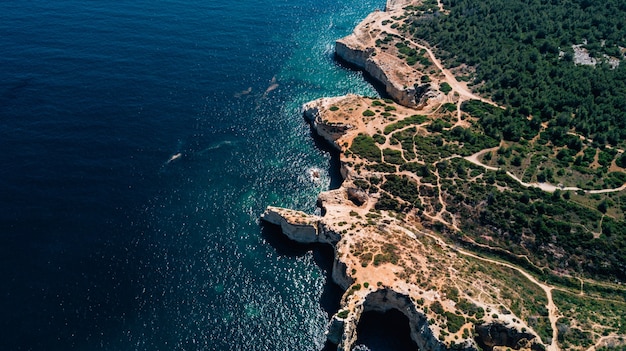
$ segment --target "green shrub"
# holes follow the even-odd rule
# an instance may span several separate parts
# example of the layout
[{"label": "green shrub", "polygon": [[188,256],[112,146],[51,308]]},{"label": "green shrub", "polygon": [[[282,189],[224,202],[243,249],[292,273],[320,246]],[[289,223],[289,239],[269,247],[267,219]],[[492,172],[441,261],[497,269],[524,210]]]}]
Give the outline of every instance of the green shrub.
[{"label": "green shrub", "polygon": [[466,321],[464,317],[459,315],[457,315],[446,310],[445,314],[447,319],[447,325],[448,329],[451,333],[455,333],[459,331]]},{"label": "green shrub", "polygon": [[386,175],[386,181],[382,184],[381,188],[386,191],[395,196],[399,197],[405,201],[415,206],[419,206],[421,203],[419,198],[419,194],[417,184],[406,176],[399,176],[394,174]]},{"label": "green shrub", "polygon": [[448,94],[451,90],[452,92],[452,87],[446,82],[444,82],[440,84],[440,91],[444,93],[444,94]]},{"label": "green shrub", "polygon": [[376,143],[380,144],[384,144],[385,143],[387,139],[384,135],[379,134],[375,134],[374,133],[373,138],[376,142]]},{"label": "green shrub", "polygon": [[375,116],[375,112],[372,111],[368,109],[364,111],[363,111],[362,115],[366,117],[368,117]]},{"label": "green shrub", "polygon": [[435,301],[430,305],[430,309],[435,313],[441,315],[445,314],[444,313],[444,311],[443,307],[439,301]]},{"label": "green shrub", "polygon": [[368,135],[364,134],[360,134],[356,137],[355,137],[350,148],[350,151],[359,156],[373,162],[381,162],[381,152],[376,144],[374,139]]},{"label": "green shrub", "polygon": [[383,152],[384,161],[390,163],[400,165],[405,163],[405,162],[402,156],[402,152],[398,150],[388,149],[384,149]]},{"label": "green shrub", "polygon": [[397,200],[386,193],[382,193],[375,205],[375,209],[380,210],[384,210],[399,211],[401,208],[400,204]]},{"label": "green shrub", "polygon": [[456,111],[457,107],[457,105],[453,103],[446,103],[442,105],[443,110],[448,112],[452,112]]}]

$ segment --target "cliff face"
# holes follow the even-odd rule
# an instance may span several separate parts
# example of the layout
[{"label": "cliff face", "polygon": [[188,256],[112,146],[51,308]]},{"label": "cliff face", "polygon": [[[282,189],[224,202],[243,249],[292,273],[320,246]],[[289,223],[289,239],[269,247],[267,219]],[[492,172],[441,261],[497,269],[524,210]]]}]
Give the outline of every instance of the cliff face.
[{"label": "cliff face", "polygon": [[[338,350],[350,350],[357,339],[357,326],[363,312],[372,311],[384,312],[394,308],[408,316],[411,329],[411,337],[423,351],[440,351],[447,350],[446,346],[438,340],[430,329],[425,314],[413,302],[410,297],[387,288],[369,289],[358,291],[345,295],[342,303],[343,309],[349,311],[346,317],[342,317],[339,312],[333,316],[328,327],[327,337],[332,342],[338,344]],[[301,212],[269,206],[261,218],[265,221],[280,226],[286,236],[295,241],[302,243],[308,243],[321,242],[333,245],[341,239],[340,234],[324,225],[320,217],[306,215]],[[349,289],[355,282],[348,271],[348,266],[340,259],[340,255],[336,251],[332,274],[333,281],[345,290]],[[470,342],[465,349],[470,350],[475,350]]]},{"label": "cliff face", "polygon": [[[332,273],[332,280],[346,291],[341,304],[342,308],[334,315],[329,323],[327,334],[328,340],[339,345],[337,350],[351,350],[358,337],[357,332],[358,323],[363,313],[370,311],[385,312],[392,309],[400,311],[408,318],[412,338],[422,351],[440,351],[449,350],[450,346],[440,340],[441,327],[430,325],[428,314],[424,309],[423,302],[416,303],[417,298],[410,293],[414,286],[392,281],[378,283],[376,287],[358,284],[355,276],[356,270],[351,262],[351,257],[342,252],[349,244],[347,239],[342,237],[334,222],[328,223],[325,217],[307,215],[302,212],[273,207],[268,207],[261,220],[280,226],[286,236],[295,241],[302,243],[327,243],[335,247],[335,256]],[[475,326],[475,339],[463,338],[453,345],[455,350],[477,350],[477,344],[484,349],[492,349],[496,346],[504,346],[516,349],[541,349],[534,341],[536,335],[521,331],[519,325],[497,320],[491,320]],[[337,206],[337,202],[342,202],[341,191],[333,191],[334,195],[321,197],[329,200],[329,207]],[[425,292],[419,300],[440,298],[437,292]],[[386,275],[384,271],[398,268],[389,266],[384,268],[379,280]],[[368,232],[368,236],[375,236],[374,232]],[[381,227],[376,230],[388,231]],[[360,278],[360,282],[368,278]]]},{"label": "cliff face", "polygon": [[[409,324],[411,332],[411,337],[416,343],[420,350],[444,351],[448,349],[433,333],[428,324],[427,318],[423,311],[417,308],[417,307],[408,295],[402,294],[389,289],[381,289],[369,294],[366,299],[363,306],[363,312],[373,311],[384,312],[394,309],[402,312],[409,320]],[[459,345],[458,350],[475,350],[473,344],[468,342],[464,345]]]},{"label": "cliff face", "polygon": [[416,90],[414,86],[416,82],[394,74],[397,70],[394,67],[405,65],[403,61],[393,56],[382,53],[378,53],[374,56],[375,49],[364,45],[357,36],[353,34],[336,42],[336,55],[345,61],[353,65],[362,69],[379,82],[385,86],[385,91],[397,102],[405,106],[417,106],[419,103],[416,96]]},{"label": "cliff face", "polygon": [[349,123],[335,123],[331,124],[323,120],[319,110],[326,109],[341,99],[333,98],[322,98],[324,99],[317,100],[304,105],[302,110],[305,118],[313,127],[316,133],[332,145],[338,150],[342,150],[339,144],[338,146],[337,140],[343,136],[349,131],[355,127]]},{"label": "cliff face", "polygon": [[[355,159],[346,156],[354,136],[370,129],[374,132],[385,126],[372,119],[370,128],[361,116],[364,109],[371,108],[371,99],[351,95],[339,98],[324,98],[305,104],[303,111],[317,133],[342,151],[342,172],[344,182],[341,188],[321,193],[318,198],[318,204],[323,210],[323,216],[308,215],[300,211],[271,207],[261,216],[264,221],[280,226],[285,235],[293,240],[304,243],[326,243],[333,246],[335,255],[332,274],[333,281],[346,290],[338,313],[333,316],[328,327],[327,339],[338,344],[338,350],[350,350],[357,339],[357,327],[363,311],[398,309],[409,319],[412,338],[422,351],[451,349],[474,350],[479,346],[488,349],[499,346],[530,350],[538,347],[536,334],[524,331],[530,329],[517,318],[511,315],[494,318],[488,311],[499,308],[499,303],[485,303],[469,296],[482,294],[483,287],[467,296],[465,303],[488,312],[478,324],[468,322],[470,316],[465,316],[463,328],[452,334],[446,331],[450,322],[448,312],[463,317],[455,302],[446,298],[446,286],[454,284],[445,278],[438,287],[434,282],[449,274],[447,265],[461,264],[453,272],[467,265],[457,254],[422,234],[410,221],[383,216],[373,208],[379,197],[355,185],[354,180],[372,176],[354,165]],[[395,112],[407,115],[415,112],[398,105]],[[464,276],[458,278],[486,282],[485,277],[470,278]],[[441,311],[433,314],[437,302]],[[348,115],[341,111],[352,111]]]},{"label": "cliff face", "polygon": [[[322,208],[323,216],[308,215],[302,212],[268,206],[262,217],[264,221],[278,225],[288,238],[303,243],[326,243],[332,245],[335,253],[332,280],[345,290],[340,309],[329,322],[327,337],[342,350],[351,350],[357,339],[357,327],[363,312],[396,309],[408,317],[412,338],[422,351],[477,350],[479,345],[489,350],[501,346],[528,350],[542,346],[536,334],[523,322],[524,318],[510,314],[499,316],[493,312],[499,310],[505,300],[500,293],[509,283],[493,276],[511,274],[494,268],[481,270],[482,262],[469,259],[436,235],[423,231],[418,209],[409,207],[402,199],[391,198],[389,194],[415,185],[419,192],[413,202],[421,202],[438,189],[439,184],[420,182],[419,177],[390,161],[383,169],[375,160],[403,154],[401,143],[388,130],[403,132],[412,130],[411,140],[428,134],[424,126],[427,120],[439,118],[434,114],[444,102],[450,102],[451,96],[441,99],[442,95],[416,83],[436,77],[433,68],[429,70],[431,77],[423,78],[418,66],[409,66],[399,56],[391,44],[381,49],[379,42],[391,13],[375,12],[369,16],[347,37],[337,41],[336,54],[344,60],[363,69],[383,84],[394,101],[361,97],[354,95],[316,100],[303,105],[303,114],[317,133],[341,152],[341,171],[344,181],[341,188],[320,193],[317,205]],[[417,4],[418,0],[388,0],[387,9],[396,15],[404,13],[403,6]],[[409,117],[414,121],[424,119],[420,122],[402,123]],[[378,206],[381,199],[386,201],[384,206]],[[361,157],[359,153],[367,153],[368,157]],[[392,188],[390,180],[396,180]]]},{"label": "cliff face", "polygon": [[318,232],[319,218],[307,215],[302,212],[282,208],[272,207],[270,205],[262,216],[262,220],[280,227],[284,235],[293,240],[300,243],[311,243],[326,242],[324,237],[319,237]]}]

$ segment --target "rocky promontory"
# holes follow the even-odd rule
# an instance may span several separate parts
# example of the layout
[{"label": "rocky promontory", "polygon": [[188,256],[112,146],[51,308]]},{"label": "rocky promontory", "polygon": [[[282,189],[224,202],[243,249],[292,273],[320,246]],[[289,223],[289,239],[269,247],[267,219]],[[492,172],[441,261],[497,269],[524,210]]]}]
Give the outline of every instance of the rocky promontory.
[{"label": "rocky promontory", "polygon": [[517,266],[477,255],[460,247],[457,242],[476,244],[467,239],[461,229],[465,218],[459,213],[470,213],[494,200],[493,192],[485,201],[457,204],[446,201],[452,188],[458,187],[469,193],[457,195],[464,199],[477,189],[474,185],[494,186],[492,192],[509,190],[512,186],[503,179],[507,174],[494,167],[483,167],[475,158],[478,153],[498,149],[501,142],[482,136],[473,116],[460,107],[465,101],[474,100],[493,106],[491,102],[472,93],[438,62],[428,46],[405,39],[399,29],[411,18],[420,15],[436,16],[444,9],[440,3],[427,11],[420,0],[389,0],[385,11],[375,11],[359,24],[351,35],[336,41],[336,54],[340,59],[364,70],[384,87],[390,98],[372,98],[353,95],[318,99],[303,105],[303,113],[316,133],[340,151],[342,183],[341,188],[321,193],[317,201],[323,215],[311,215],[298,211],[269,206],[261,219],[280,227],[287,237],[301,243],[324,243],[332,246],[335,254],[332,276],[334,281],[345,290],[339,311],[330,319],[327,336],[341,350],[351,350],[357,339],[357,326],[364,312],[397,309],[408,318],[412,338],[420,350],[544,350],[557,350],[557,320],[559,315],[552,298],[552,289]]},{"label": "rocky promontory", "polygon": [[[284,234],[291,239],[303,243],[325,243],[333,246],[335,254],[332,276],[334,281],[346,291],[342,299],[341,308],[329,322],[328,339],[338,344],[339,350],[350,350],[356,341],[358,321],[364,312],[397,309],[409,318],[411,336],[421,350],[476,349],[480,346],[490,348],[501,346],[516,348],[541,348],[539,339],[521,319],[510,312],[498,315],[503,308],[496,299],[480,297],[487,292],[504,289],[503,283],[480,268],[481,263],[460,253],[423,228],[414,213],[399,214],[376,209],[382,194],[363,189],[362,179],[375,177],[378,172],[366,172],[356,156],[349,150],[355,138],[371,129],[372,133],[385,126],[385,120],[380,118],[364,119],[362,113],[376,100],[351,95],[341,98],[320,99],[305,105],[304,111],[317,133],[341,150],[342,174],[345,180],[340,188],[319,194],[318,203],[324,215],[320,216],[282,208],[268,207],[261,219],[280,227]],[[396,113],[408,114],[416,111],[393,103]],[[346,113],[351,108],[357,113]],[[516,337],[500,337],[504,334]]]}]

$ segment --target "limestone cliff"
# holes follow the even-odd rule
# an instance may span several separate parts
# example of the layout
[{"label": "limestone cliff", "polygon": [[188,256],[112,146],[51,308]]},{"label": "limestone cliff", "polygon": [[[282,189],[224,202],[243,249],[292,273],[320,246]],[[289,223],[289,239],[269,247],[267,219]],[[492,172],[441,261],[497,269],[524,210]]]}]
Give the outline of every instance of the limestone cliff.
[{"label": "limestone cliff", "polygon": [[[336,149],[341,150],[341,146],[337,144],[337,140],[346,134],[350,130],[355,128],[351,123],[344,123],[338,122],[330,123],[322,118],[320,111],[322,109],[327,109],[343,100],[343,98],[324,98],[308,103],[303,106],[303,113],[305,117],[312,125],[316,133],[336,148]],[[351,95],[355,97],[357,95]]]},{"label": "limestone cliff", "polygon": [[[349,190],[355,187],[351,180],[346,180],[341,188],[319,194],[319,204],[325,211],[323,216],[308,215],[300,211],[272,207],[268,207],[261,219],[279,226],[286,236],[301,243],[325,243],[333,246],[335,254],[332,275],[333,281],[346,290],[339,311],[330,319],[327,338],[338,345],[338,350],[351,350],[357,338],[357,327],[362,313],[369,311],[385,311],[396,308],[409,318],[411,337],[422,351],[451,349],[476,350],[478,345],[488,349],[498,345],[519,349],[541,348],[534,333],[526,330],[532,330],[512,314],[499,316],[483,314],[477,318],[465,307],[459,309],[459,303],[476,311],[498,310],[498,305],[483,299],[475,299],[472,286],[467,286],[462,295],[457,289],[449,290],[445,285],[455,284],[456,279],[442,277],[447,268],[436,263],[445,261],[453,270],[461,270],[468,265],[468,261],[449,247],[414,227],[391,217],[382,217],[379,222],[365,222],[364,218],[376,199],[364,193],[355,203]],[[470,279],[488,282],[486,276],[476,275]],[[453,319],[460,319],[461,326],[452,327]],[[457,272],[460,280],[466,279],[465,273]],[[490,284],[497,285],[495,279]]]},{"label": "limestone cliff", "polygon": [[[443,341],[442,326],[430,323],[436,319],[438,324],[441,319],[429,311],[427,305],[433,306],[437,303],[445,308],[454,308],[454,303],[443,297],[438,291],[423,291],[418,285],[397,280],[398,274],[389,275],[390,271],[397,273],[400,266],[390,265],[357,272],[353,256],[345,252],[346,246],[357,244],[348,238],[342,236],[339,231],[340,223],[330,221],[324,216],[310,216],[298,211],[269,207],[261,218],[265,221],[280,226],[286,236],[301,243],[309,243],[318,242],[330,244],[335,248],[335,258],[332,275],[333,281],[346,290],[340,311],[334,315],[329,323],[327,336],[330,341],[337,343],[339,350],[351,350],[357,338],[357,326],[362,314],[368,311],[384,312],[394,308],[407,316],[411,332],[411,337],[422,351],[441,351],[453,348],[457,350],[477,350],[478,345],[489,350],[496,346],[504,346],[516,349],[541,349],[541,345],[536,343],[536,335],[526,331],[527,326],[510,318],[505,320],[489,317],[484,321],[473,326],[475,338],[461,338],[451,344]],[[386,241],[394,242],[407,233],[397,232],[401,237],[391,235],[394,228],[379,226],[372,228],[364,228],[364,237],[376,239],[381,232],[385,232]],[[417,248],[413,245],[409,245],[409,255]],[[367,281],[380,279],[375,286]],[[330,207],[338,205],[331,202]]]},{"label": "limestone cliff", "polygon": [[280,227],[284,235],[297,242],[302,243],[311,243],[326,242],[324,238],[320,238],[318,231],[319,218],[307,215],[302,212],[281,208],[273,207],[269,206],[261,218],[265,221],[274,224]]},{"label": "limestone cliff", "polygon": [[431,89],[431,84],[422,82],[421,77],[425,75],[420,69],[426,68],[414,63],[408,64],[403,55],[398,52],[395,46],[386,45],[394,35],[389,33],[385,30],[390,17],[402,17],[404,12],[403,8],[409,0],[388,1],[386,12],[378,11],[372,13],[357,26],[351,34],[336,41],[335,52],[338,57],[344,61],[363,70],[385,87],[385,92],[401,105],[409,107],[415,107],[425,102],[427,98],[440,97],[438,92]]},{"label": "limestone cliff", "polygon": [[[393,45],[379,45],[391,35],[383,31],[392,12],[400,15],[404,6],[416,2],[411,0],[389,0],[386,12],[376,12],[367,17],[350,36],[337,41],[336,52],[342,59],[363,69],[383,84],[394,101],[368,98],[352,95],[314,100],[303,107],[303,114],[318,134],[340,151],[341,171],[344,181],[341,188],[321,193],[317,199],[324,215],[316,216],[282,208],[268,207],[261,219],[280,227],[287,237],[302,243],[325,243],[333,246],[335,255],[331,279],[345,290],[340,309],[329,321],[328,340],[338,344],[338,350],[351,350],[357,339],[357,327],[363,312],[396,309],[409,318],[411,337],[422,351],[459,350],[477,350],[480,346],[489,349],[504,347],[529,350],[543,348],[541,340],[522,316],[510,312],[511,294],[523,300],[526,281],[516,272],[496,264],[491,265],[445,242],[435,233],[425,230],[420,221],[423,208],[417,208],[401,199],[394,199],[380,189],[391,172],[398,180],[401,176],[411,181],[417,176],[393,164],[382,169],[376,161],[402,153],[400,143],[386,130],[411,129],[416,136],[426,134],[427,130],[421,124],[445,102],[456,102],[420,83],[445,76],[437,72],[423,79],[427,58],[423,56],[422,64],[410,65],[397,54]],[[441,190],[440,185],[412,183],[426,195]],[[442,223],[452,225],[454,221],[447,222],[442,215],[446,208],[432,217]],[[419,192],[413,202],[427,205],[425,195]],[[413,161],[414,165],[425,166],[425,162]],[[428,106],[428,99],[437,101]],[[362,143],[355,146],[355,139]]]},{"label": "limestone cliff", "polygon": [[[376,52],[375,48],[363,42],[363,38],[358,36],[356,31],[351,35],[341,39],[336,42],[336,55],[345,61],[365,71],[384,86],[386,93],[399,103],[405,106],[416,106],[420,103],[416,96],[417,92],[414,85],[418,83],[407,76],[398,75],[395,68],[406,65],[403,61],[394,56],[384,53]],[[368,19],[376,18],[376,13],[370,16]]]}]

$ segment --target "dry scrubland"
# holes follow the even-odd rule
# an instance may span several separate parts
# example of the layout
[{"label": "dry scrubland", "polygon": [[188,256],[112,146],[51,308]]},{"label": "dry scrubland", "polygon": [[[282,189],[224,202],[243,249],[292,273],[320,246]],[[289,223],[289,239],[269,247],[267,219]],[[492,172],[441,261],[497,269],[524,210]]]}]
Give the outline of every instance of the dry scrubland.
[{"label": "dry scrubland", "polygon": [[[416,37],[415,25],[438,16],[454,16],[456,7],[434,1],[388,1],[387,10],[374,12],[359,25],[351,36],[338,40],[337,53],[341,58],[366,70],[386,87],[389,99],[350,96],[317,99],[303,107],[316,132],[340,149],[343,187],[320,195],[324,216],[313,216],[285,209],[269,208],[263,219],[281,226],[285,234],[298,241],[331,243],[337,251],[333,279],[346,289],[340,309],[329,325],[329,338],[343,349],[350,349],[356,339],[356,326],[363,311],[397,308],[409,317],[414,341],[424,350],[463,349],[539,349],[562,350],[624,349],[626,342],[626,289],[620,283],[626,281],[626,233],[624,215],[626,207],[624,142],[611,143],[570,124],[575,115],[558,114],[537,122],[531,111],[520,116],[520,109],[488,89],[490,80],[473,81],[469,78],[482,74],[473,65],[454,63],[455,55]],[[524,119],[521,131],[509,130],[500,124],[515,118]],[[527,122],[533,130],[523,130]]]}]

